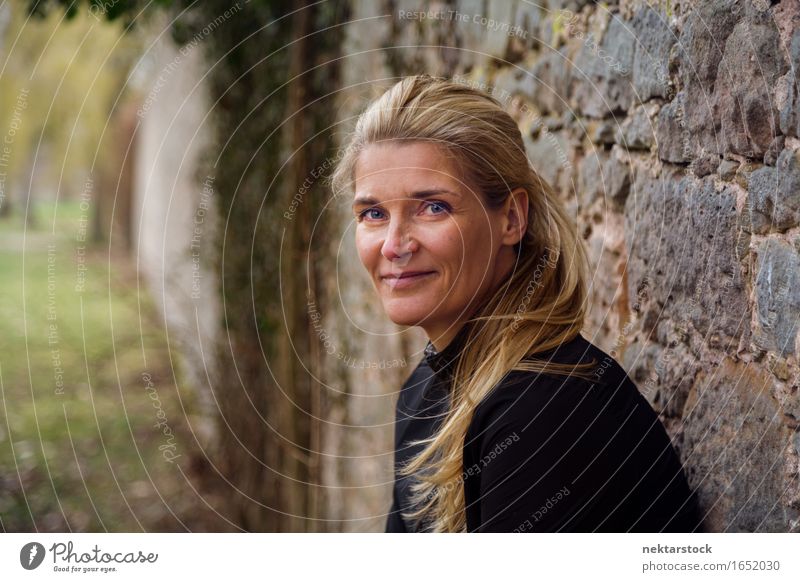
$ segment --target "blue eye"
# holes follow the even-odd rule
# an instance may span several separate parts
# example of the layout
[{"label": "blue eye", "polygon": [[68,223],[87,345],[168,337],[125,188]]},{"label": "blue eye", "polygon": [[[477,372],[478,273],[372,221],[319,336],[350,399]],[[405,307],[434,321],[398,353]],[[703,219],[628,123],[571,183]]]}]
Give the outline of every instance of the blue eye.
[{"label": "blue eye", "polygon": [[441,212],[434,212],[434,214],[441,214],[442,212],[446,212],[445,213],[449,211],[449,207],[445,204],[441,202],[431,202],[427,204],[426,208],[435,208],[437,207],[441,209]]},{"label": "blue eye", "polygon": [[360,220],[364,218],[367,218],[371,220],[380,220],[380,217],[377,217],[373,215],[372,216],[368,216],[369,213],[374,212],[380,213],[381,211],[376,208],[369,208],[358,214],[359,220]]}]

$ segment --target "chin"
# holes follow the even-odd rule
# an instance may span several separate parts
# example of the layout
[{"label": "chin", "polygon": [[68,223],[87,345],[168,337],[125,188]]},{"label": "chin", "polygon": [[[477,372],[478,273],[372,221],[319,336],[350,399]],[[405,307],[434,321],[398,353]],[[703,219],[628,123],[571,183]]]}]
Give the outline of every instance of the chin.
[{"label": "chin", "polygon": [[396,300],[391,300],[384,303],[384,309],[387,315],[395,324],[405,326],[417,326],[424,322],[430,315],[430,309],[426,309],[418,305],[408,304],[412,301],[404,300],[400,301]]}]

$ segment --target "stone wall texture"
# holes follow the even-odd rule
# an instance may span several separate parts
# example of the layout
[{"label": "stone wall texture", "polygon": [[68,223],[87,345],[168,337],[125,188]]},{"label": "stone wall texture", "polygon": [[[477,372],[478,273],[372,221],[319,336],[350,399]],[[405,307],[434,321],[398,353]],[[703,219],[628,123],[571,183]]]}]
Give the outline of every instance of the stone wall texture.
[{"label": "stone wall texture", "polygon": [[[795,0],[613,1],[601,4],[578,0],[421,2],[354,2],[343,48],[341,119],[353,114],[399,76],[423,72],[451,77],[491,91],[518,120],[534,167],[557,187],[584,237],[592,260],[592,305],[584,335],[617,358],[661,416],[684,463],[691,486],[699,492],[707,531],[800,531],[798,330],[800,311],[800,4]],[[351,461],[364,480],[376,485],[373,499],[354,513],[346,498],[334,503],[351,515],[373,515],[353,529],[380,529],[391,486],[391,418],[384,399],[352,400],[380,413],[350,412],[360,417],[374,454]],[[370,291],[358,273],[356,253],[341,252],[341,269],[355,275],[339,279],[339,292],[354,299]],[[393,345],[406,351],[411,371],[418,358],[421,338],[412,334],[378,344],[374,359]],[[358,385],[381,386],[362,375]],[[352,425],[351,443],[362,440]]]}]

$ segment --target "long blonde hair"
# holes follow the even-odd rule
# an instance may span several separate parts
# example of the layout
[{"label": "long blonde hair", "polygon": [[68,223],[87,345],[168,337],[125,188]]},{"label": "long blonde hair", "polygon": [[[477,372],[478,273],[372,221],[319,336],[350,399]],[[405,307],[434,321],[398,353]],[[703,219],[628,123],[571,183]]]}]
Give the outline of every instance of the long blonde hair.
[{"label": "long blonde hair", "polygon": [[411,490],[414,509],[403,515],[433,532],[460,532],[466,529],[463,475],[463,442],[475,408],[509,371],[515,370],[583,376],[582,370],[593,364],[559,364],[530,358],[574,338],[582,329],[586,310],[588,261],[581,239],[552,187],[541,178],[529,162],[518,125],[493,96],[454,81],[425,75],[404,77],[362,112],[331,178],[335,193],[353,190],[354,167],[361,151],[371,144],[391,140],[435,142],[452,154],[483,196],[485,206],[499,208],[513,189],[525,188],[529,202],[527,230],[516,248],[518,257],[510,277],[478,305],[469,321],[465,344],[453,373],[449,410],[435,435],[413,443],[426,445],[400,472],[415,477]]}]

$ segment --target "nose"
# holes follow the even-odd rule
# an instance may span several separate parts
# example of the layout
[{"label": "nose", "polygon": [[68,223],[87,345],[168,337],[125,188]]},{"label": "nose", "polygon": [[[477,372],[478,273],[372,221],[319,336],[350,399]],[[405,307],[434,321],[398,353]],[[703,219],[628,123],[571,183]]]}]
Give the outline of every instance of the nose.
[{"label": "nose", "polygon": [[381,248],[381,252],[383,256],[394,263],[405,265],[410,259],[412,254],[418,250],[419,244],[411,234],[409,226],[402,218],[391,219]]}]

